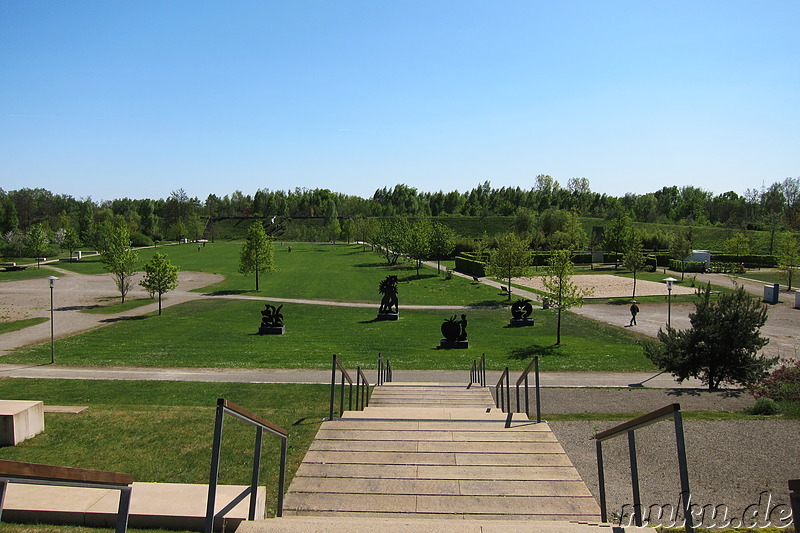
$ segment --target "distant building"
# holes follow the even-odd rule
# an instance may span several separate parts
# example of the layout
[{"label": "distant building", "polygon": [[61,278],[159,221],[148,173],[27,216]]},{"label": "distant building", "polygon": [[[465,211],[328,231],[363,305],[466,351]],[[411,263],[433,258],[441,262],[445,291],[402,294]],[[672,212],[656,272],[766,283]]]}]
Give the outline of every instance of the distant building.
[{"label": "distant building", "polygon": [[684,261],[705,262],[706,268],[710,268],[711,258],[711,252],[707,250],[693,250],[691,254],[684,259]]}]

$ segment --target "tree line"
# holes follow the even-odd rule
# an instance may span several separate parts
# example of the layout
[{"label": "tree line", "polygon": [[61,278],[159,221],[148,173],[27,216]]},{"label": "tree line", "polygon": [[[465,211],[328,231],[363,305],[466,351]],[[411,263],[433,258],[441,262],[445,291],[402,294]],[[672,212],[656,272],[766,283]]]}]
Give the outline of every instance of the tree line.
[{"label": "tree line", "polygon": [[[515,187],[492,188],[488,181],[467,192],[423,192],[402,184],[377,190],[370,198],[341,194],[326,189],[258,190],[252,195],[237,191],[221,197],[210,193],[205,200],[188,196],[182,188],[172,192],[166,199],[118,199],[96,202],[90,198],[78,199],[64,194],[58,195],[41,188],[0,191],[0,235],[11,249],[25,247],[29,231],[38,225],[51,242],[65,247],[76,242],[84,246],[96,246],[101,223],[125,224],[135,244],[142,245],[165,239],[200,238],[204,233],[209,220],[227,217],[252,217],[325,218],[326,238],[348,240],[354,231],[349,219],[375,217],[514,216],[515,231],[530,234],[532,246],[559,249],[579,237],[577,217],[590,217],[614,221],[624,216],[635,222],[656,222],[697,226],[714,225],[732,228],[776,231],[781,228],[800,229],[800,178],[788,178],[759,189],[748,189],[742,194],[731,191],[716,195],[697,187],[664,187],[654,193],[638,194],[629,193],[618,197],[592,191],[587,178],[571,178],[565,188],[549,175],[539,174],[530,189]],[[666,247],[667,242],[651,243],[651,248]]]}]

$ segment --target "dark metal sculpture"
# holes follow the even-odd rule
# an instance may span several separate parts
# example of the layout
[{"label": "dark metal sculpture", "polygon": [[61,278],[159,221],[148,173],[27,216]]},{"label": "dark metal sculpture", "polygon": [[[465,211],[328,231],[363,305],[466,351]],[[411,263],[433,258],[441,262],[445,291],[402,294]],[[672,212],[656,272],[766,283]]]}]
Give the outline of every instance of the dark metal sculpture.
[{"label": "dark metal sculpture", "polygon": [[379,293],[383,295],[378,313],[378,320],[397,320],[399,316],[398,283],[398,279],[396,275],[392,275],[387,277],[379,283]]},{"label": "dark metal sculpture", "polygon": [[511,327],[530,326],[534,325],[534,319],[529,317],[532,313],[533,307],[528,299],[520,299],[512,304],[511,311],[512,317],[510,323]]},{"label": "dark metal sculpture", "polygon": [[463,349],[468,348],[467,331],[467,322],[466,315],[462,313],[460,321],[455,315],[445,320],[441,327],[441,331],[444,338],[440,340],[440,348],[459,348]]},{"label": "dark metal sculpture", "polygon": [[262,318],[260,327],[258,332],[260,335],[269,334],[283,334],[285,330],[283,319],[284,318],[281,313],[282,305],[276,308],[276,307],[270,304],[266,304],[265,309],[261,311]]}]

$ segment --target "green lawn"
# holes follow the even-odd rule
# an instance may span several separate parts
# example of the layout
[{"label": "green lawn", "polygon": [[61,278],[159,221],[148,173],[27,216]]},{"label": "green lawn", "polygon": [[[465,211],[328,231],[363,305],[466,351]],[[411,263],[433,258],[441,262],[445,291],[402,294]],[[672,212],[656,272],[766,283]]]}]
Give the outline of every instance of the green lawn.
[{"label": "green lawn", "polygon": [[[201,383],[154,381],[127,382],[122,381],[44,380],[1,378],[0,397],[24,397],[43,401],[47,405],[81,405],[90,407],[84,414],[46,414],[45,432],[16,446],[0,448],[0,459],[130,473],[136,481],[202,484],[208,483],[216,400],[222,397],[240,405],[289,431],[287,486],[328,410],[329,388],[321,385]],[[226,417],[220,480],[223,484],[250,484],[255,429],[231,417]],[[261,475],[268,494],[267,506],[271,511],[275,510],[280,439],[265,436]]]},{"label": "green lawn", "polygon": [[[285,304],[282,310],[286,325],[286,334],[281,336],[260,336],[256,334],[265,302],[219,298],[194,301],[167,308],[161,317],[153,314],[117,322],[108,326],[56,341],[56,363],[68,365],[186,367],[291,368],[327,368],[332,354],[340,354],[351,368],[359,365],[373,369],[379,352],[390,359],[395,369],[468,369],[473,359],[485,352],[490,369],[523,368],[533,355],[539,355],[542,370],[654,371],[637,342],[641,337],[628,329],[607,326],[568,313],[563,316],[562,346],[555,346],[555,315],[554,311],[534,311],[536,326],[523,328],[508,328],[510,313],[507,309],[467,309],[469,350],[438,350],[443,319],[463,311],[432,310],[401,310],[400,321],[375,321],[377,309],[294,304]],[[34,364],[50,360],[48,345],[19,350],[4,357],[4,362]]]},{"label": "green lawn", "polygon": [[0,334],[2,334],[22,329],[48,321],[49,319],[45,317],[36,317],[8,322],[0,322]]}]

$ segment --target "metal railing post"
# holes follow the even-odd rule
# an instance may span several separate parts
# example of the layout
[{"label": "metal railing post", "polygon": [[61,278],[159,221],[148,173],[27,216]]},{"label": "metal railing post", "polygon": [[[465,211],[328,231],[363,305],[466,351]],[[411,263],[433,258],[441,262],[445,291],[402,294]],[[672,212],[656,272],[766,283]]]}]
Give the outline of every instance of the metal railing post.
[{"label": "metal railing post", "polygon": [[256,498],[259,481],[259,477],[261,461],[261,456],[263,436],[263,428],[257,426],[254,448],[254,455],[252,476],[251,483],[250,502],[248,520],[255,520],[257,497]]},{"label": "metal railing post", "polygon": [[486,376],[486,363],[485,352],[481,357],[481,371],[480,369],[481,376],[481,380],[480,382],[482,387],[485,387],[487,385]]},{"label": "metal railing post", "polygon": [[676,410],[673,417],[674,419],[676,442],[678,457],[681,488],[681,497],[685,520],[685,529],[687,533],[693,533],[694,529],[691,511],[691,501],[689,484],[688,467],[686,456],[684,432],[681,412]]},{"label": "metal railing post", "polygon": [[210,472],[205,529],[205,533],[212,533],[213,529],[215,508],[216,491],[218,481],[223,423],[224,407],[219,403],[216,410],[215,429],[212,447],[212,459]]},{"label": "metal railing post", "polygon": [[541,423],[541,414],[540,391],[540,382],[539,365],[538,356],[535,356],[534,360],[535,362],[535,383],[536,405],[536,409],[537,423]]},{"label": "metal railing post", "polygon": [[330,402],[329,421],[334,419],[335,390],[336,380],[336,356],[334,353],[333,358],[331,377],[331,385]]},{"label": "metal railing post", "polygon": [[344,410],[345,386],[345,377],[343,372],[342,374],[341,383],[340,406],[340,410],[339,414],[340,418],[343,414]]},{"label": "metal railing post", "polygon": [[596,440],[596,451],[598,470],[599,493],[601,516],[601,522],[605,523],[608,521],[607,517],[605,484],[604,469],[602,450],[602,440]]},{"label": "metal railing post", "polygon": [[116,525],[116,533],[126,533],[128,525],[130,510],[130,505],[132,493],[132,487],[120,488],[120,497],[118,507],[118,513]]},{"label": "metal railing post", "polygon": [[283,438],[281,441],[281,453],[279,479],[278,500],[276,514],[277,517],[282,517],[283,509],[283,504],[285,488],[286,461],[287,455],[287,438]]},{"label": "metal railing post", "polygon": [[631,481],[633,497],[634,515],[635,523],[637,527],[642,527],[642,509],[641,505],[639,481],[638,470],[638,465],[635,442],[635,432],[632,430],[628,432],[629,454],[630,459]]}]

